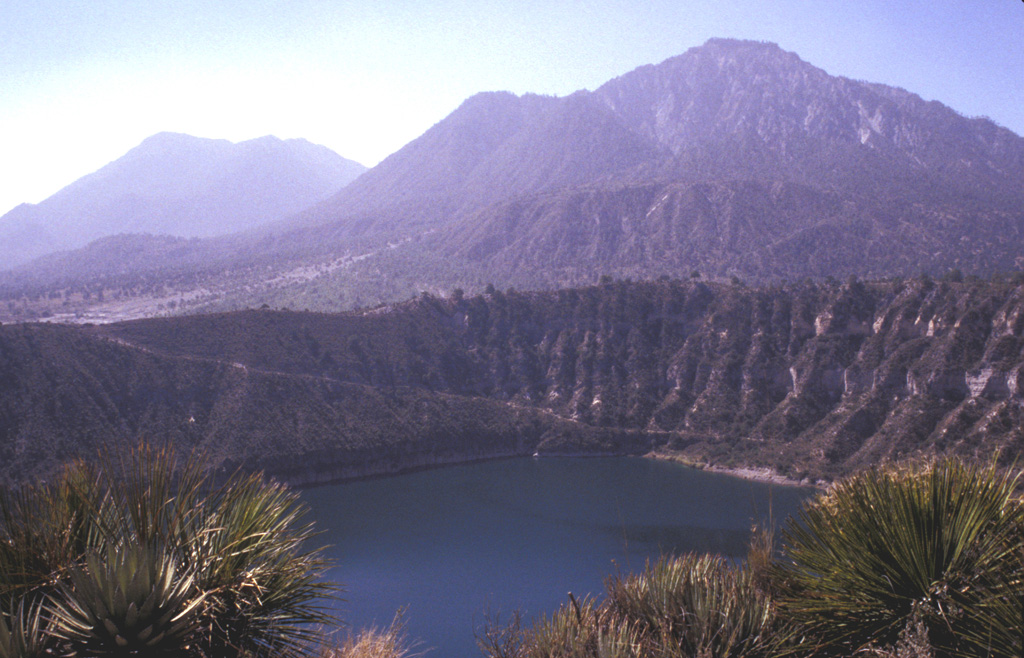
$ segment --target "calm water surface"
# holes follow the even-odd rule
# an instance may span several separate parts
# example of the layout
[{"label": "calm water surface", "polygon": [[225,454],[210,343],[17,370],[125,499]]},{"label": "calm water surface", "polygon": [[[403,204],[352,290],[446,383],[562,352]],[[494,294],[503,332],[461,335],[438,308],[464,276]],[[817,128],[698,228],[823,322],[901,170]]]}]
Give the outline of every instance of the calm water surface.
[{"label": "calm water surface", "polygon": [[772,486],[687,468],[676,464],[637,458],[543,458],[494,461],[321,487],[302,491],[336,567],[327,576],[345,586],[344,602],[338,603],[338,615],[354,628],[389,625],[397,609],[404,606],[409,635],[419,639],[429,658],[467,658],[480,655],[474,639],[488,613],[506,619],[511,611],[520,609],[527,619],[555,611],[571,591],[577,596],[601,593],[606,575],[637,571],[664,552],[711,551],[737,557],[745,555],[750,526],[757,519],[765,520],[772,508],[777,521],[795,512],[811,489]]}]

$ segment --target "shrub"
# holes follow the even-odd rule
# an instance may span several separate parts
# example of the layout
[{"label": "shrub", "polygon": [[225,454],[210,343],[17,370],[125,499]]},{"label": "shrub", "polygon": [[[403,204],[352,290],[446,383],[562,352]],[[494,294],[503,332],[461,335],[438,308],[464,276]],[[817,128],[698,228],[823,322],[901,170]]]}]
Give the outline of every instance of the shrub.
[{"label": "shrub", "polygon": [[349,634],[344,641],[333,647],[324,647],[318,655],[318,658],[412,658],[415,645],[406,636],[401,610],[390,626],[384,629],[372,628],[363,630],[356,634]]},{"label": "shrub", "polygon": [[321,602],[336,590],[319,579],[327,565],[317,551],[306,548],[314,529],[302,520],[305,510],[294,493],[257,475],[236,475],[218,486],[205,474],[199,459],[179,463],[171,453],[142,447],[123,460],[93,467],[80,462],[69,465],[53,483],[0,494],[0,652],[21,629],[36,627],[47,650],[78,655],[154,655],[162,653],[185,657],[301,656],[321,638],[316,625],[331,621]]},{"label": "shrub", "polygon": [[674,558],[664,558],[638,575],[611,581],[608,587],[609,606],[618,619],[629,621],[643,636],[652,656],[704,656],[711,658],[770,655],[785,635],[776,627],[774,606],[769,595],[758,586],[756,573],[748,568],[735,566],[721,556],[689,554]]},{"label": "shrub", "polygon": [[664,558],[640,574],[608,580],[605,600],[599,604],[590,598],[579,602],[572,598],[550,618],[544,618],[530,629],[522,629],[518,616],[505,628],[490,628],[479,644],[488,658],[681,658],[695,656],[702,658],[765,657],[784,646],[790,634],[778,622],[770,595],[760,587],[761,574],[745,566],[736,566],[720,556],[688,554],[672,558]]},{"label": "shrub", "polygon": [[589,597],[580,601],[570,595],[570,603],[563,606],[550,617],[544,616],[531,628],[523,628],[518,613],[506,627],[495,626],[489,627],[477,642],[487,658],[597,658],[633,658],[641,655],[638,635],[631,630],[627,624],[615,619],[606,606],[599,605]]},{"label": "shrub", "polygon": [[[1011,647],[1012,655],[1020,653],[1020,611],[1021,572],[1019,556],[1022,521],[1021,504],[1012,496],[1018,479],[992,465],[982,467],[947,458],[923,465],[878,467],[843,480],[805,506],[798,521],[791,521],[783,533],[784,551],[790,561],[777,569],[783,594],[780,603],[786,615],[803,626],[824,655],[849,655],[879,647],[896,646],[905,630],[919,618],[937,656],[988,656],[994,646]],[[999,610],[1017,606],[1017,619],[1000,618]]]}]

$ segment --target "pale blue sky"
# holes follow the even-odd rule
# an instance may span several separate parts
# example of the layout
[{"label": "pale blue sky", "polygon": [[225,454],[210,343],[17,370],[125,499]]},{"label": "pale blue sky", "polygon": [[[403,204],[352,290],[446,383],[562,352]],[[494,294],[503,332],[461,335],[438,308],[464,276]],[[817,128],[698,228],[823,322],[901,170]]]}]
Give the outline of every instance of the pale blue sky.
[{"label": "pale blue sky", "polygon": [[1019,0],[655,0],[527,0],[519,3],[489,0],[376,1],[258,0],[147,0],[0,0],[0,215],[21,201],[38,202],[68,183],[118,157],[152,133],[167,130],[238,141],[267,134],[307,138],[371,166],[423,132],[479,90],[503,90],[561,95],[583,88],[591,89],[640,65],[662,61],[716,36],[772,41],[833,74],[895,85],[944,103],[969,116],[985,115],[1020,134],[1024,133],[1024,3]]}]

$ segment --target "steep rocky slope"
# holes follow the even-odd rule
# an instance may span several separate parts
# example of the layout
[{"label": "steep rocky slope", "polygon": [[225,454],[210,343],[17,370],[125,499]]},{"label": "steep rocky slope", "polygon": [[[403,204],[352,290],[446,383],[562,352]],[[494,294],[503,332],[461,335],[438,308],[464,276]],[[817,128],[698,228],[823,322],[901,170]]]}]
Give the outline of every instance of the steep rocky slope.
[{"label": "steep rocky slope", "polygon": [[7,478],[44,469],[52,460],[146,437],[206,449],[227,465],[242,461],[295,477],[322,478],[390,470],[427,463],[531,452],[663,452],[718,465],[768,467],[794,477],[830,477],[879,460],[913,454],[950,451],[985,458],[1001,449],[1006,460],[1021,455],[1024,351],[1024,287],[1005,282],[912,280],[892,283],[805,283],[762,289],[694,282],[615,283],[548,293],[494,293],[480,297],[445,300],[430,297],[362,313],[331,315],[257,311],[78,328],[28,325],[0,327],[0,442]]},{"label": "steep rocky slope", "polygon": [[941,193],[933,185],[950,186],[955,193],[1001,190],[1012,193],[1024,174],[1024,146],[1020,137],[984,119],[966,119],[939,102],[927,102],[906,90],[833,76],[770,43],[715,39],[658,65],[647,65],[606,83],[594,93],[631,131],[668,150],[679,159],[675,175],[687,177],[702,169],[730,178],[784,178],[824,188],[843,189],[856,193],[889,188],[905,190],[906,186],[931,194]]}]

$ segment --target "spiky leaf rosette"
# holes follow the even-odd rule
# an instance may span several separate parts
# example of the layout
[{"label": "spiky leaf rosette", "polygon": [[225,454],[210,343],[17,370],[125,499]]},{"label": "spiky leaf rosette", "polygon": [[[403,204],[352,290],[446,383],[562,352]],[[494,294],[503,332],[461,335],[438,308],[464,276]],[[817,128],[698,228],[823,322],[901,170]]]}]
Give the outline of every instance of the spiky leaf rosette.
[{"label": "spiky leaf rosette", "polygon": [[25,486],[14,490],[0,489],[0,596],[0,610],[11,612],[5,605],[30,593],[37,598],[46,592],[53,591],[68,566],[75,563],[90,549],[100,544],[102,531],[97,521],[106,505],[106,489],[98,484],[98,475],[93,468],[82,462],[74,462],[66,466],[54,482]]},{"label": "spiky leaf rosette", "polygon": [[718,555],[686,554],[675,558],[663,558],[637,575],[611,581],[608,586],[608,604],[617,616],[632,622],[642,631],[652,649],[652,655],[706,656],[713,658],[767,655],[784,635],[776,624],[775,611],[771,598],[758,586],[756,574],[751,569],[735,566]]},{"label": "spiky leaf rosette", "polygon": [[29,605],[24,598],[8,607],[13,611],[9,614],[0,613],[0,658],[35,658],[48,655],[47,650],[51,644],[49,636],[44,633],[45,622],[41,600]]},{"label": "spiky leaf rosette", "polygon": [[[96,637],[89,615],[99,614],[89,604],[116,590],[125,594],[136,572],[121,563],[127,560],[157,560],[156,572],[140,570],[160,592],[157,598],[169,606],[187,591],[202,598],[201,610],[188,612],[189,624],[202,624],[202,632],[193,637],[189,655],[223,657],[272,655],[278,658],[301,655],[323,637],[317,626],[332,623],[324,600],[336,594],[337,587],[321,580],[327,565],[319,550],[311,549],[312,525],[303,519],[306,510],[295,493],[258,475],[235,474],[220,484],[211,479],[203,458],[195,456],[179,462],[172,451],[143,445],[120,458],[103,457],[94,467],[80,462],[69,465],[55,483],[0,492],[0,614],[10,614],[11,596],[54,601],[67,622],[55,637]],[[143,558],[131,552],[149,546],[161,547],[160,554]],[[132,597],[126,596],[123,607],[126,620]],[[156,575],[174,572],[167,582]],[[114,603],[103,603],[108,613]]]},{"label": "spiky leaf rosette", "polygon": [[69,643],[76,655],[99,656],[154,655],[181,654],[195,630],[197,614],[205,596],[196,587],[192,575],[178,571],[171,555],[152,546],[109,547],[104,553],[93,553],[88,556],[85,567],[72,568],[69,582],[64,583],[52,603],[52,635]]},{"label": "spiky leaf rosette", "polygon": [[1008,632],[992,612],[991,601],[1007,594],[1020,541],[1021,505],[1012,497],[1018,477],[999,470],[994,463],[986,467],[948,458],[922,465],[880,467],[846,478],[804,506],[799,521],[790,521],[783,534],[784,552],[790,560],[777,571],[784,588],[781,603],[786,614],[802,625],[817,642],[824,655],[852,655],[871,646],[893,646],[917,610],[926,626],[937,656],[991,655],[988,648],[974,640]]},{"label": "spiky leaf rosette", "polygon": [[204,639],[206,651],[212,655],[231,656],[244,654],[271,655],[280,658],[305,655],[309,646],[320,639],[316,626],[334,621],[325,608],[325,599],[336,594],[337,588],[320,580],[327,566],[319,550],[310,550],[314,533],[312,524],[303,520],[307,510],[296,494],[282,485],[264,481],[258,474],[233,480],[205,512],[203,528],[192,535],[190,561],[195,565],[199,586],[208,593],[207,620],[203,623],[212,630]]},{"label": "spiky leaf rosette", "polygon": [[588,658],[597,654],[603,635],[607,613],[588,596],[581,601],[571,597],[569,605],[564,605],[549,618],[543,617],[528,634],[522,650],[523,658],[541,658],[549,656],[562,656],[566,658]]}]

